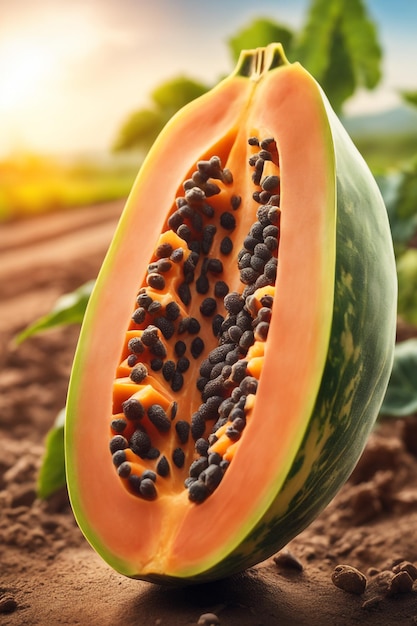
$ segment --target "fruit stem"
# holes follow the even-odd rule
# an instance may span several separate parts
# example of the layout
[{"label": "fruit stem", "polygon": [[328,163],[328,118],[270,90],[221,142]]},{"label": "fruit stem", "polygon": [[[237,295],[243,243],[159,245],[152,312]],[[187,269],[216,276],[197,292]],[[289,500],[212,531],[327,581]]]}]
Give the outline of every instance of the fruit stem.
[{"label": "fruit stem", "polygon": [[243,50],[240,55],[234,74],[238,76],[247,77],[254,81],[259,81],[263,75],[272,70],[289,63],[281,43],[274,43],[264,47],[257,48],[253,50]]}]

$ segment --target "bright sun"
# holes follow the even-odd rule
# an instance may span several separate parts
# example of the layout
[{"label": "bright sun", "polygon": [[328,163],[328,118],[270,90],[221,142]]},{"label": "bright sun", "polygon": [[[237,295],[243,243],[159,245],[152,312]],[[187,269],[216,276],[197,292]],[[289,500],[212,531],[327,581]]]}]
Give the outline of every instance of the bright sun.
[{"label": "bright sun", "polygon": [[56,69],[57,59],[50,52],[46,43],[38,42],[34,43],[23,39],[4,41],[0,47],[0,63],[1,89],[0,108],[4,111],[11,111],[16,107],[20,107],[36,96],[37,89],[41,87],[44,81],[48,81]]},{"label": "bright sun", "polygon": [[108,36],[99,19],[88,7],[74,7],[58,4],[55,10],[41,12],[24,21],[17,21],[7,29],[0,24],[0,135],[2,139],[0,151],[6,152],[17,147],[27,147],[40,142],[49,143],[56,130],[56,119],[61,118],[61,126],[65,126],[62,120],[67,119],[71,111],[71,99],[65,97],[69,90],[67,86],[83,65],[96,55],[107,40]]}]

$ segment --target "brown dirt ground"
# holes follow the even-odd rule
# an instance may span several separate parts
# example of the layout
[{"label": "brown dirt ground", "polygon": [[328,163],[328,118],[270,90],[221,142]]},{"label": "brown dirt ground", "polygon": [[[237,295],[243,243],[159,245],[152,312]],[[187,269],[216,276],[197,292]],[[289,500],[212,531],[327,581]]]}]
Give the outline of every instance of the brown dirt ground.
[{"label": "brown dirt ground", "polygon": [[[85,626],[122,624],[126,626],[157,625],[185,626],[199,623],[200,615],[213,612],[222,626],[326,625],[347,626],[357,624],[405,626],[417,622],[417,569],[417,417],[380,424],[371,437],[365,451],[350,480],[318,519],[282,552],[235,578],[183,589],[172,589],[124,578],[111,570],[89,547],[74,522],[65,491],[44,502],[36,499],[36,474],[41,460],[45,435],[64,403],[68,378],[79,328],[53,330],[15,347],[12,342],[13,335],[38,316],[48,311],[58,296],[95,277],[121,210],[121,202],[109,204],[2,225],[0,243],[0,623],[6,626],[76,624]],[[367,578],[366,591],[355,594],[336,587],[331,580],[336,566],[346,564],[361,571]],[[401,339],[408,335],[410,329],[400,327]]]}]

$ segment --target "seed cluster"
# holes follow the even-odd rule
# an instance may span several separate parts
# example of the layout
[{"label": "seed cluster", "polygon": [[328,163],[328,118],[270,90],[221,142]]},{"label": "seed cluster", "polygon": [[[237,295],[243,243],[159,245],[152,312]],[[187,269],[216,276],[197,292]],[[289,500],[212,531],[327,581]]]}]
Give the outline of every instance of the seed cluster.
[{"label": "seed cluster", "polygon": [[[248,419],[247,407],[257,390],[259,373],[252,368],[253,355],[263,355],[263,345],[267,339],[271,317],[276,276],[280,220],[280,180],[276,174],[263,176],[265,161],[279,164],[275,141],[271,138],[260,141],[252,136],[248,144],[260,149],[248,159],[253,171],[252,179],[256,189],[252,199],[260,205],[256,212],[256,218],[235,257],[243,292],[232,291],[222,278],[225,260],[210,254],[215,240],[219,242],[220,257],[227,257],[233,252],[234,244],[231,236],[237,225],[236,213],[241,205],[241,196],[227,195],[228,206],[219,211],[209,199],[225,191],[233,182],[232,174],[216,156],[197,163],[197,169],[183,184],[184,195],[177,197],[166,227],[158,242],[143,285],[138,292],[128,335],[125,358],[119,369],[115,386],[128,396],[121,401],[116,401],[111,427],[110,451],[118,473],[130,492],[148,501],[157,498],[157,481],[185,467],[190,468],[185,483],[191,501],[201,503],[216,489],[231,461]],[[183,389],[188,372],[193,361],[200,370],[196,383],[202,403],[189,420],[180,415],[175,394]],[[204,356],[207,347],[199,333],[208,323],[218,344]],[[194,292],[200,295],[199,318],[186,314]],[[177,444],[169,454],[165,453],[164,438],[175,436]],[[194,451],[189,446],[190,436],[194,442]]]}]

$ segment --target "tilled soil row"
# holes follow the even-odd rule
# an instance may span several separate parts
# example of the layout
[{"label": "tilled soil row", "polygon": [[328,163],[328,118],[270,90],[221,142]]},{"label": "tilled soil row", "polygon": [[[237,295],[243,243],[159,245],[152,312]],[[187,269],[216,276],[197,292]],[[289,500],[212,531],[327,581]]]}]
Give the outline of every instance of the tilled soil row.
[{"label": "tilled soil row", "polygon": [[[79,330],[76,326],[52,330],[16,346],[11,342],[16,332],[50,309],[57,297],[96,276],[124,203],[115,203],[1,225],[0,242],[0,622],[6,626],[75,624],[103,626],[122,623],[126,626],[152,624],[180,626],[211,622],[227,626],[279,626],[293,625],[350,626],[354,624],[403,626],[417,623],[417,418],[380,424],[375,430],[352,477],[320,517],[282,552],[240,576],[210,584],[181,589],[169,589],[121,577],[92,552],[75,524],[65,489],[44,503],[36,497],[36,479],[44,448],[44,437],[65,402],[68,379]],[[399,328],[402,338],[409,335],[409,328]]]}]

